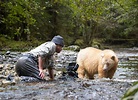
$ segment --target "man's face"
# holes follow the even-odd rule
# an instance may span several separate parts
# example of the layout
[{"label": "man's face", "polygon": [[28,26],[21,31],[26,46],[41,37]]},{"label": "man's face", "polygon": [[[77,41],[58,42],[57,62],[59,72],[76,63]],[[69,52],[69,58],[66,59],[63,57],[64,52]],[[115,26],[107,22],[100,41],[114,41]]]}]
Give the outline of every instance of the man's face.
[{"label": "man's face", "polygon": [[62,46],[58,45],[56,45],[56,52],[59,53],[61,52],[62,48]]}]

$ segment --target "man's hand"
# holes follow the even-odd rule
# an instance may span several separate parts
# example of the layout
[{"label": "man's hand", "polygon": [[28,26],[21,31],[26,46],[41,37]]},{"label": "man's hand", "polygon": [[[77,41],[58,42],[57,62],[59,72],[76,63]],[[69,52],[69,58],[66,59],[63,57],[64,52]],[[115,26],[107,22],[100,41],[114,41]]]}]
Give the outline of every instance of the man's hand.
[{"label": "man's hand", "polygon": [[39,75],[43,80],[45,76],[45,75],[44,71],[41,69],[38,70],[40,71]]}]

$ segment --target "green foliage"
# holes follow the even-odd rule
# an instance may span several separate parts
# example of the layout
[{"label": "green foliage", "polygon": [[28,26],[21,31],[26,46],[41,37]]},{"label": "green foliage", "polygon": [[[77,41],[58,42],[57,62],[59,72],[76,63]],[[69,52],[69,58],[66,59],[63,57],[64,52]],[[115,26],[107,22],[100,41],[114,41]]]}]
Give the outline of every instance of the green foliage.
[{"label": "green foliage", "polygon": [[32,41],[16,41],[9,39],[6,35],[4,36],[5,35],[0,35],[0,50],[4,50],[19,51],[28,51],[28,50],[33,48],[39,45],[45,41],[39,41],[35,38],[34,37]]},{"label": "green foliage", "polygon": [[75,42],[76,45],[81,46],[84,44],[82,39],[77,39]]},{"label": "green foliage", "polygon": [[65,50],[69,50],[79,52],[80,51],[80,47],[77,45],[72,45],[70,46],[62,48]]},{"label": "green foliage", "polygon": [[18,39],[19,38],[26,39],[28,34],[29,35],[30,35],[30,31],[29,27],[34,24],[36,20],[33,18],[33,14],[37,12],[38,7],[36,6],[38,6],[36,2],[28,0],[10,0],[9,2],[7,1],[1,3],[3,3],[2,6],[3,7],[5,11],[4,16],[2,19],[3,24],[5,24],[7,32],[5,31],[2,33],[0,34],[6,34],[13,39],[14,39],[16,35]]},{"label": "green foliage", "polygon": [[6,44],[5,43],[6,39],[7,40],[4,36],[0,35],[0,48],[5,47]]},{"label": "green foliage", "polygon": [[138,92],[138,82],[135,82],[133,86],[130,88],[128,90],[124,95],[122,98],[122,100],[132,100],[138,95],[136,95]]},{"label": "green foliage", "polygon": [[[130,39],[137,38],[138,36],[137,34],[138,30],[138,17],[137,19],[138,13],[138,5],[137,0],[82,0],[27,0],[8,0],[4,1],[0,1],[0,34],[5,35],[7,35],[9,39],[19,41],[27,41],[25,40],[33,41],[34,37],[37,41],[41,41],[41,40],[45,41],[50,40],[53,36],[58,34],[62,35],[65,39],[65,44],[67,45],[76,44],[86,46],[90,46],[95,43],[93,43],[94,39],[104,38],[105,40],[109,40],[111,41],[116,38],[125,39]],[[137,44],[135,43],[130,43],[133,44]]]}]

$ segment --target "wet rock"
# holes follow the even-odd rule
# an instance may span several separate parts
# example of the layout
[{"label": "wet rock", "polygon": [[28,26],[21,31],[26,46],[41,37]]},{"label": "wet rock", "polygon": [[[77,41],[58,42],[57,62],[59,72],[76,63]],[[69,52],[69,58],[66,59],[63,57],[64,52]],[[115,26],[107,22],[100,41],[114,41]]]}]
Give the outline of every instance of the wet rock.
[{"label": "wet rock", "polygon": [[[0,87],[0,92],[3,92],[5,89],[6,88]],[[1,83],[0,85],[1,87]]]},{"label": "wet rock", "polygon": [[0,70],[1,72],[3,68],[3,64],[0,64]]},{"label": "wet rock", "polygon": [[7,77],[8,76],[2,75],[0,75],[0,79],[6,79]]},{"label": "wet rock", "polygon": [[17,83],[21,82],[21,77],[19,77],[16,75],[14,75],[14,77],[13,81],[15,81]]},{"label": "wet rock", "polygon": [[5,87],[9,85],[13,85],[17,84],[13,81],[3,80],[2,83],[2,87]]},{"label": "wet rock", "polygon": [[[76,61],[77,52],[67,51],[68,50],[63,50],[61,53],[57,54],[57,59],[59,60],[56,60],[56,63],[60,62],[61,65],[62,63],[62,67],[66,68],[67,67],[69,63],[73,62],[77,62]],[[55,65],[56,67],[56,64]]]},{"label": "wet rock", "polygon": [[12,52],[8,51],[7,50],[6,55],[8,55]]},{"label": "wet rock", "polygon": [[2,87],[2,79],[0,82],[0,87]]},{"label": "wet rock", "polygon": [[21,76],[20,79],[21,77],[21,82],[39,82],[40,80],[36,78],[27,76]]},{"label": "wet rock", "polygon": [[10,81],[11,81],[15,78],[14,77],[13,75],[8,75],[8,77],[6,79]]},{"label": "wet rock", "polygon": [[85,83],[82,84],[83,87],[87,87],[91,86],[91,84]]}]

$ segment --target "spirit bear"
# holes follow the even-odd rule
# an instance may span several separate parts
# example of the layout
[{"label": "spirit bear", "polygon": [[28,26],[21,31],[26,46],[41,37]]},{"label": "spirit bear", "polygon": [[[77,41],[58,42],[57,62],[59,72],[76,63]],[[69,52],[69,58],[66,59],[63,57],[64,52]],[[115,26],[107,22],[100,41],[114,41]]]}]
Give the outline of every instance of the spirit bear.
[{"label": "spirit bear", "polygon": [[76,61],[79,66],[77,70],[78,74],[79,79],[80,78],[84,78],[85,77],[89,79],[94,79],[94,74],[97,74],[98,72],[98,77],[101,78],[110,78],[110,80],[113,76],[117,68],[118,63],[118,59],[115,53],[114,52],[114,51],[108,49],[106,50],[102,50],[91,47],[87,47],[87,48],[80,50],[77,56],[77,60]]}]

